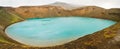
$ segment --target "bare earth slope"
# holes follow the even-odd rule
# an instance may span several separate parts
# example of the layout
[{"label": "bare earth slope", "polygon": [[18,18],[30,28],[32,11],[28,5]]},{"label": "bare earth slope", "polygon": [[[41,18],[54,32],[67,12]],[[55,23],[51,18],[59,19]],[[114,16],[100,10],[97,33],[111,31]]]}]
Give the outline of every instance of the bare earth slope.
[{"label": "bare earth slope", "polygon": [[86,16],[90,17],[99,18],[107,19],[119,21],[119,19],[120,21],[119,16],[111,15],[110,12],[113,12],[114,14],[115,9],[114,11],[111,9],[105,9],[100,7],[92,6],[88,6],[75,9],[71,10],[67,10],[62,8],[63,7],[55,6],[51,6],[45,5],[47,6],[24,6],[16,8],[13,8],[9,9],[9,8],[6,10],[14,12],[22,16],[22,18],[26,18],[24,19],[29,18],[38,17],[42,18],[40,17],[50,17],[57,16],[55,17],[62,16]]}]

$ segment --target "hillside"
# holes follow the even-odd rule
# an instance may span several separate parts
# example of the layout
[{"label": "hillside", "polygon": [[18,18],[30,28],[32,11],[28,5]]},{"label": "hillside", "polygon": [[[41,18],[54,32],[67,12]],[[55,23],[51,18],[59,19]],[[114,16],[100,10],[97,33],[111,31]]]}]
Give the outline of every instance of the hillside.
[{"label": "hillside", "polygon": [[109,14],[113,12],[114,13],[116,12],[109,10],[111,9],[105,9],[100,7],[94,6],[88,6],[75,9],[71,10],[66,10],[62,7],[54,6],[50,6],[46,5],[48,6],[33,6],[29,7],[31,6],[28,6],[24,7],[26,6],[15,8],[9,8],[11,9],[7,8],[7,10],[12,12],[15,13],[16,13],[22,16],[22,18],[26,18],[25,19],[27,18],[40,17],[40,18],[43,17],[41,18],[46,17],[50,17],[57,16],[55,17],[64,16],[84,16],[96,18],[108,19],[118,21],[120,20],[119,18],[120,18],[118,15],[113,15]]},{"label": "hillside", "polygon": [[1,6],[0,11],[0,25],[4,26],[4,27],[12,23],[14,23],[20,20],[22,20],[22,18],[21,18],[17,15],[7,11],[3,8]]},{"label": "hillside", "polygon": [[0,42],[11,43],[12,42],[16,42],[8,37],[7,36],[4,32],[4,29],[9,25],[16,22],[24,20],[15,14],[11,13],[7,11],[3,8],[1,6],[0,11]]}]

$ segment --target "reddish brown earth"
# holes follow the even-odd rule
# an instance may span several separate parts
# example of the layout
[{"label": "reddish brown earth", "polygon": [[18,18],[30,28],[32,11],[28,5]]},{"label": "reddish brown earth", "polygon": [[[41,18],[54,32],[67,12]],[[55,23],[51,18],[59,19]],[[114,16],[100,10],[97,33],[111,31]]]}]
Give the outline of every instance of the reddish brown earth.
[{"label": "reddish brown earth", "polygon": [[57,6],[49,6],[45,5],[47,6],[24,6],[16,8],[8,8],[7,10],[11,12],[14,12],[20,15],[21,15],[21,17],[26,19],[27,18],[41,17],[39,18],[43,17],[41,18],[46,17],[52,17],[57,16],[55,17],[64,16],[85,16],[89,17],[100,18],[113,20],[116,19],[114,20],[119,20],[119,17],[112,15],[109,14],[110,10],[111,11],[115,12],[113,10],[109,9],[105,9],[100,7],[92,6],[88,6],[75,9],[71,10],[66,10],[61,7]]}]

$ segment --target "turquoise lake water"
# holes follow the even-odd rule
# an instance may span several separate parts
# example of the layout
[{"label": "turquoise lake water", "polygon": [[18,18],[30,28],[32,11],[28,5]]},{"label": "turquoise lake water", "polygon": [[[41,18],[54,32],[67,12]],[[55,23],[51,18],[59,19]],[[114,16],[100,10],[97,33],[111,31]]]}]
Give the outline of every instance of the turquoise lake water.
[{"label": "turquoise lake water", "polygon": [[54,18],[45,18],[37,19],[39,18],[35,19],[28,19],[24,21],[13,24],[7,27],[5,31],[8,36],[14,40],[15,40],[23,44],[37,47],[46,47],[60,45],[73,41],[77,39],[86,35],[91,34],[95,32],[99,31],[108,27],[116,23],[116,22],[108,20],[98,19],[94,18],[78,17],[58,17]]}]

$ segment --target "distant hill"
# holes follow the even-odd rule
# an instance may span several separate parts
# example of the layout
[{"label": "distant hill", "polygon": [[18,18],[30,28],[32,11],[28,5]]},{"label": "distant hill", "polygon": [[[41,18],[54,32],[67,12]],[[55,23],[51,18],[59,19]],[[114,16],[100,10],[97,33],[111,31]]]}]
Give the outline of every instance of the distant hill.
[{"label": "distant hill", "polygon": [[54,6],[58,6],[62,7],[67,10],[70,10],[78,8],[83,7],[83,5],[75,5],[67,3],[61,2],[56,2],[48,5]]}]

